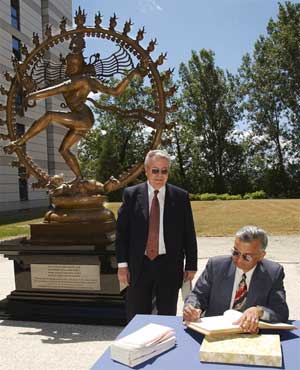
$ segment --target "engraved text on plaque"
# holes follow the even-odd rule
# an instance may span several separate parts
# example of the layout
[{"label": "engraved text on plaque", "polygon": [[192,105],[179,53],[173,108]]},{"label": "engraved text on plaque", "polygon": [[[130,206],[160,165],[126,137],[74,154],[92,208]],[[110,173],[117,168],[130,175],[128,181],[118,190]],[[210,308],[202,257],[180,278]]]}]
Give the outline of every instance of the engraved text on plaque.
[{"label": "engraved text on plaque", "polygon": [[52,289],[75,290],[100,290],[100,265],[79,265],[45,264],[31,264],[31,280],[32,288],[39,289]]}]

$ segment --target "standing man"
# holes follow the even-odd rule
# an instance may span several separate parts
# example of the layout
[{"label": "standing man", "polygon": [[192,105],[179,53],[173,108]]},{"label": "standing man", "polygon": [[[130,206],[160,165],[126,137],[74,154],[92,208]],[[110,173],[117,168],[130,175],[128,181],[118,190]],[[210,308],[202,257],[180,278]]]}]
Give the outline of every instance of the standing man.
[{"label": "standing man", "polygon": [[222,315],[224,311],[231,308],[243,312],[241,318],[236,322],[247,332],[256,332],[258,328],[258,320],[273,322],[287,322],[289,313],[283,281],[284,277],[284,271],[281,265],[265,258],[268,239],[265,231],[255,226],[245,226],[236,233],[234,245],[231,251],[231,256],[218,256],[209,259],[205,269],[196,283],[192,293],[186,298],[183,313],[184,321],[197,321],[201,315],[210,316]]},{"label": "standing man", "polygon": [[170,166],[170,157],[164,150],[151,150],[145,158],[145,172],[148,180],[144,183],[124,189],[123,203],[118,213],[116,243],[116,247],[118,263],[118,276],[120,283],[128,285],[126,301],[127,320],[131,320],[135,314],[151,314],[152,308],[152,292],[155,291],[158,314],[163,315],[176,315],[178,293],[184,279],[189,280],[193,279],[197,269],[197,245],[193,219],[188,192],[167,183]]}]

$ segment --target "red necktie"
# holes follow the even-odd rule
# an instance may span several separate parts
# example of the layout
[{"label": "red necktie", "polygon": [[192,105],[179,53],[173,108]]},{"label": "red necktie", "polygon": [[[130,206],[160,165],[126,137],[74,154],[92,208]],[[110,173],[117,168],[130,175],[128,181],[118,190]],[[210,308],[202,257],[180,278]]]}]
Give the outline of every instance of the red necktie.
[{"label": "red necktie", "polygon": [[149,219],[149,227],[148,238],[146,246],[146,253],[147,257],[151,260],[153,260],[158,256],[159,238],[160,211],[159,202],[159,201],[157,196],[159,191],[155,189],[151,207]]},{"label": "red necktie", "polygon": [[243,311],[246,302],[247,294],[246,274],[244,272],[235,295],[233,307],[232,308],[239,311]]}]

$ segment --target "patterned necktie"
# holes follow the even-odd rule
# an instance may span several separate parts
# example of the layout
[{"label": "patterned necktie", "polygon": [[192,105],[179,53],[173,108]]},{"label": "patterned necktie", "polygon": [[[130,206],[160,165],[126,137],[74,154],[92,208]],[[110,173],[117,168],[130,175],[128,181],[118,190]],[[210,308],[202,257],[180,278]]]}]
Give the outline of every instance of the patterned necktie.
[{"label": "patterned necktie", "polygon": [[243,311],[246,302],[247,294],[246,274],[244,272],[235,295],[233,307],[232,308],[239,311]]},{"label": "patterned necktie", "polygon": [[147,257],[151,260],[153,260],[158,256],[159,238],[160,211],[159,202],[159,201],[157,196],[159,191],[155,189],[151,207],[149,219],[149,227],[148,238],[146,248],[146,253]]}]

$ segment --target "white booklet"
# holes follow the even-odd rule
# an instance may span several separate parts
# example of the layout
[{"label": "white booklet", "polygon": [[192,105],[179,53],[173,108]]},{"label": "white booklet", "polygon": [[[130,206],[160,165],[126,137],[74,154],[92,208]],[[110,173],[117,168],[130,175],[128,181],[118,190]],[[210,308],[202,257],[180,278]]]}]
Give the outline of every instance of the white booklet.
[{"label": "white booklet", "polygon": [[111,344],[110,351],[111,349],[111,358],[116,361],[123,363],[129,366],[135,366],[161,353],[166,351],[174,346],[176,342],[175,333],[173,329],[169,327],[151,323],[129,335],[117,340]]},{"label": "white booklet", "polygon": [[151,358],[156,356],[166,351],[175,346],[176,342],[175,335],[155,345],[150,346],[145,348],[134,351],[135,352],[126,351],[117,347],[111,347],[111,358],[115,361],[125,364],[131,367],[133,367],[150,359]]}]

